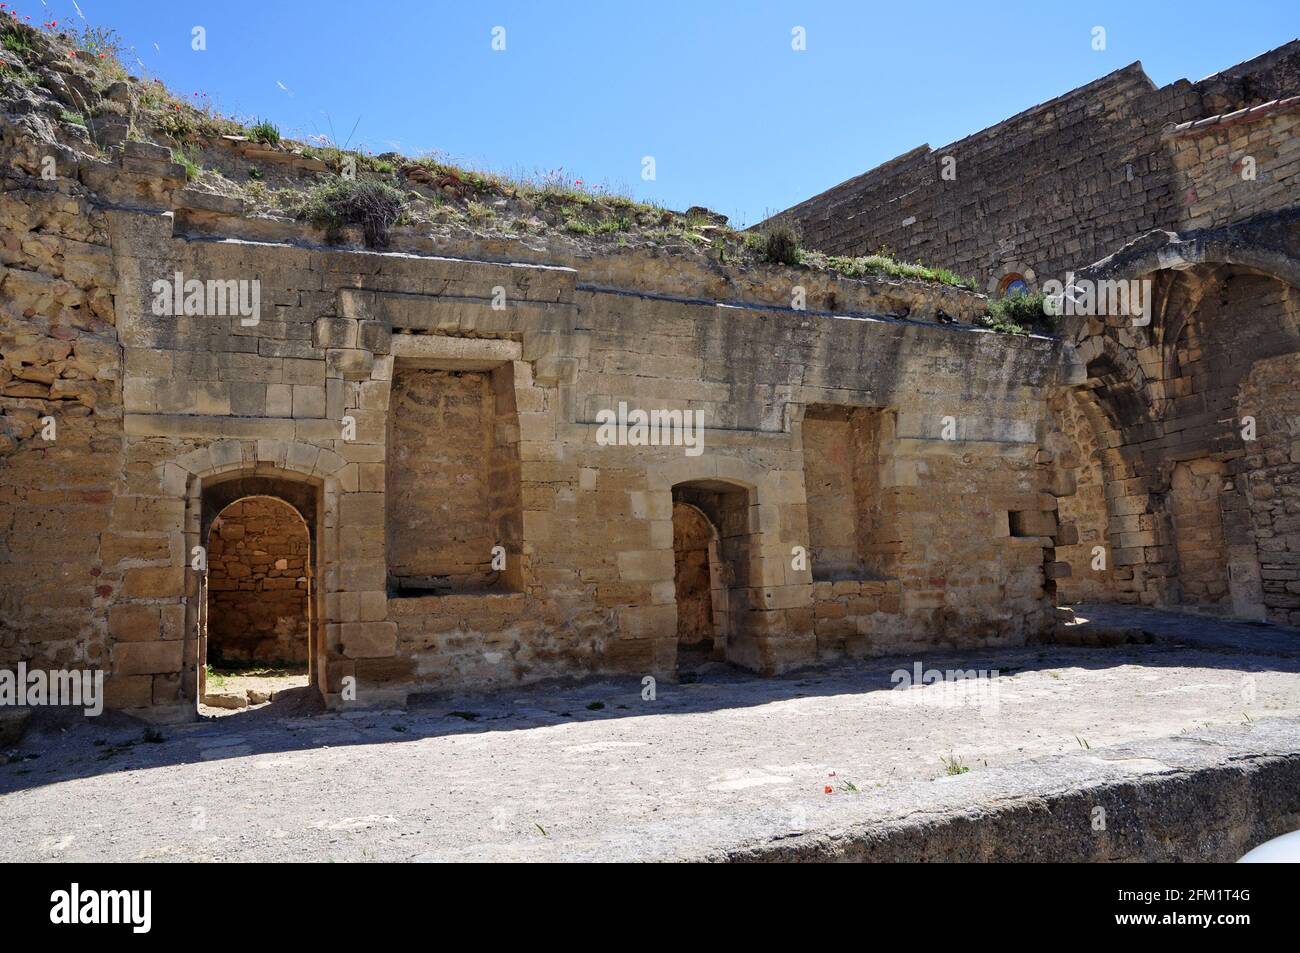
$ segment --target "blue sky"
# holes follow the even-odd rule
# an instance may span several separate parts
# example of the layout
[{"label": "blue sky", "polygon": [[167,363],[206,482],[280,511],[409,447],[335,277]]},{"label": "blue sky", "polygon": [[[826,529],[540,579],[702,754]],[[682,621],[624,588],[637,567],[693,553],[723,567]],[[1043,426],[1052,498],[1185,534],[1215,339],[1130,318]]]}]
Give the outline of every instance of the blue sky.
[{"label": "blue sky", "polygon": [[[225,113],[270,118],[290,135],[330,134],[368,149],[418,154],[434,149],[455,161],[512,174],[562,169],[589,185],[601,183],[678,209],[704,203],[744,226],[925,142],[937,147],[1139,59],[1157,84],[1200,78],[1300,36],[1300,4],[1293,0],[1229,4],[1199,0],[1104,2],[725,2],[721,0],[494,3],[489,0],[314,0],[220,0],[77,0],[90,22],[114,27],[150,71],[179,93],[205,92]],[[76,16],[70,0],[21,0],[16,6],[34,18]],[[656,181],[641,181],[641,159],[655,157]],[[191,50],[192,27],[205,28],[207,50]],[[791,50],[793,27],[805,27],[807,50]],[[492,51],[493,27],[505,27],[505,51]],[[1093,27],[1106,28],[1106,50],[1092,49]]]}]

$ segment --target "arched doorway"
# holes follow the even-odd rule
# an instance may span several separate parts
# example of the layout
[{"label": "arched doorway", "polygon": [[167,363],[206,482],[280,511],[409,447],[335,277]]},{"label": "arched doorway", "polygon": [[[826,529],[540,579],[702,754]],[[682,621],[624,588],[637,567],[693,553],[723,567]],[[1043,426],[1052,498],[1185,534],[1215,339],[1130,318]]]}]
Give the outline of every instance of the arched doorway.
[{"label": "arched doorway", "polygon": [[310,537],[305,522],[290,505],[273,497],[247,497],[227,505],[212,521],[208,539],[208,661],[213,664],[257,662],[270,666],[306,666],[310,625]]},{"label": "arched doorway", "polygon": [[737,643],[750,610],[751,556],[756,547],[750,488],[724,481],[707,479],[681,482],[671,487],[678,626],[677,630],[678,670],[688,672],[710,661],[737,661],[734,654],[745,649]]},{"label": "arched doorway", "polygon": [[198,657],[200,705],[238,710],[269,701],[282,691],[306,688],[318,680],[317,656],[321,642],[317,544],[318,496],[315,484],[264,476],[235,476],[203,487],[200,539],[206,551],[207,568],[201,577]]},{"label": "arched doorway", "polygon": [[722,659],[725,648],[725,638],[720,623],[726,616],[726,596],[717,530],[700,508],[688,503],[674,502],[672,511],[674,554],[674,577],[677,606],[677,657],[679,670],[692,670],[713,659]]}]

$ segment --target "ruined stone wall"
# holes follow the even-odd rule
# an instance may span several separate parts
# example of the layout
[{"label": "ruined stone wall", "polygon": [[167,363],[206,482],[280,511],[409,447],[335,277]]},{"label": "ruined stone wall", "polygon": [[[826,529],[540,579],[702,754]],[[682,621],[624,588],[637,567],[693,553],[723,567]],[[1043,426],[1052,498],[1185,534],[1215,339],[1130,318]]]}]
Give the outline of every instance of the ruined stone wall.
[{"label": "ruined stone wall", "polygon": [[[1183,220],[1186,203],[1196,206],[1189,219],[1202,224],[1207,205],[1221,200],[1188,196],[1188,177],[1199,178],[1190,164],[1200,163],[1201,142],[1174,140],[1174,150],[1162,136],[1165,128],[1300,93],[1300,43],[1295,42],[1195,84],[1182,80],[1156,89],[1137,63],[937,150],[923,146],[792,207],[778,216],[798,223],[806,245],[834,254],[865,255],[885,248],[900,259],[947,267],[976,279],[992,292],[1003,276],[1017,272],[1034,283],[1056,278],[1105,257],[1129,239],[1156,227],[1174,227]],[[1263,208],[1290,205],[1280,186],[1280,174],[1294,174],[1286,122],[1253,142],[1279,189],[1254,189],[1250,202]],[[1219,154],[1211,145],[1204,159],[1217,161]]]},{"label": "ruined stone wall", "polygon": [[1202,607],[1218,605],[1229,601],[1227,558],[1219,499],[1224,486],[1225,473],[1223,463],[1216,460],[1203,458],[1176,464],[1170,480],[1170,507],[1177,559],[1180,600],[1187,605]]},{"label": "ruined stone wall", "polygon": [[209,660],[306,663],[308,656],[309,533],[302,520],[288,504],[266,497],[251,497],[226,506],[212,524],[207,552],[209,616],[208,624]]},{"label": "ruined stone wall", "polygon": [[[986,334],[969,326],[981,300],[950,288],[887,280],[859,283],[801,272],[810,310],[789,309],[791,274],[778,269],[725,270],[642,251],[567,265],[452,256],[414,240],[401,255],[308,246],[294,229],[198,211],[177,187],[170,216],[142,183],[169,182],[164,157],[125,155],[113,188],[140,190],[134,199],[64,211],[39,188],[9,189],[4,299],[5,415],[12,442],[0,460],[3,490],[4,660],[105,667],[109,704],[159,717],[193,717],[202,650],[224,605],[203,603],[204,579],[190,559],[220,508],[242,497],[285,492],[311,527],[309,642],[314,683],[333,705],[354,687],[358,702],[590,672],[673,675],[679,638],[672,514],[676,497],[701,507],[717,527],[721,585],[711,605],[725,660],[767,674],[830,657],[942,645],[1014,645],[1039,632],[1052,618],[1044,567],[1054,540],[1009,536],[1008,512],[1036,513],[1047,524],[1057,504],[1038,454],[1047,427],[1046,396],[1069,375],[1067,355],[1055,341]],[[863,551],[888,523],[872,578],[814,585],[811,566],[795,558],[832,499],[807,492],[803,425],[808,406],[852,421],[854,496]],[[601,441],[600,413],[618,407],[703,412],[703,449]],[[159,290],[180,273],[185,280],[258,281],[259,319],[157,306]],[[391,583],[395,576],[481,573],[494,544],[505,548],[506,567],[491,585],[413,592]],[[58,438],[47,446],[29,424],[47,411],[59,422]],[[70,258],[87,258],[75,282],[56,276]],[[507,308],[493,308],[494,288],[504,288]],[[470,505],[446,505],[469,486]]]},{"label": "ruined stone wall", "polygon": [[1244,460],[1244,492],[1259,558],[1263,598],[1270,620],[1300,626],[1300,355],[1290,354],[1257,362],[1241,389],[1239,413],[1255,417],[1257,436]]},{"label": "ruined stone wall", "polygon": [[[66,184],[0,191],[0,666],[10,667],[22,659],[46,668],[108,666],[113,644],[130,641],[142,621],[110,610],[125,587],[141,585],[139,578],[126,579],[129,568],[170,552],[167,541],[143,540],[132,531],[153,514],[114,499],[121,486],[121,354],[116,344],[112,254],[106,216],[82,198],[70,195]],[[154,630],[181,631],[175,611],[162,618],[156,608],[147,613]],[[115,512],[120,530],[107,529]],[[125,645],[119,652],[128,657],[137,651]]]},{"label": "ruined stone wall", "polygon": [[[1066,337],[1074,342],[1087,379],[1087,397],[1079,404],[1090,427],[1058,421],[1060,435],[1075,450],[1056,461],[1062,483],[1074,482],[1080,488],[1103,482],[1107,517],[1106,553],[1114,599],[1228,612],[1241,617],[1293,622],[1290,555],[1300,551],[1300,537],[1285,515],[1293,426],[1283,409],[1292,406],[1294,356],[1300,348],[1300,272],[1296,265],[1300,236],[1293,213],[1266,216],[1184,238],[1168,234],[1147,236],[1089,271],[1089,276],[1124,275],[1151,283],[1153,306],[1149,325],[1119,314],[1067,320]],[[1078,529],[1095,520],[1096,506],[1079,497],[1062,505],[1084,519]],[[1092,576],[1064,583],[1065,592],[1082,592],[1100,580]],[[1064,554],[1077,570],[1080,558]]]}]

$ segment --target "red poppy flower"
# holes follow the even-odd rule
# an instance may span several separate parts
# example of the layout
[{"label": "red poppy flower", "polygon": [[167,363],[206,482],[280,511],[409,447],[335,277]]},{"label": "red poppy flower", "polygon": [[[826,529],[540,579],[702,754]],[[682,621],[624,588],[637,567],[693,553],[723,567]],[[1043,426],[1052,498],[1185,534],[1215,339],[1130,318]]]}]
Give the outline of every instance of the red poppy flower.
[{"label": "red poppy flower", "polygon": [[824,789],[824,794],[832,794],[833,790],[832,786],[826,785]]}]

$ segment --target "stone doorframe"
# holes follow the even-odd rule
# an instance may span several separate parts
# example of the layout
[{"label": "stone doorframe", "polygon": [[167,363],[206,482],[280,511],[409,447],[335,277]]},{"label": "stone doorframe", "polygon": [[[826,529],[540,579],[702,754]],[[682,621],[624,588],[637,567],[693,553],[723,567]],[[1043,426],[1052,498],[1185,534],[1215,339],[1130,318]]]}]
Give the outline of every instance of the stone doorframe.
[{"label": "stone doorframe", "polygon": [[693,503],[673,500],[673,507],[682,506],[692,510],[708,527],[709,535],[706,550],[711,614],[712,618],[712,640],[714,657],[724,657],[729,640],[731,614],[730,607],[728,569],[722,550],[720,529],[709,515]]},{"label": "stone doorframe", "polygon": [[[205,512],[205,500],[210,511],[215,501],[232,492],[246,496],[237,486],[271,488],[262,494],[279,498],[299,512],[308,525],[312,563],[309,647],[309,683],[324,695],[327,688],[330,649],[326,638],[327,624],[338,621],[329,616],[327,595],[337,589],[338,544],[337,525],[340,490],[336,476],[319,468],[320,448],[298,442],[278,440],[224,440],[184,455],[166,467],[176,469],[169,474],[175,480],[184,480],[185,508],[184,536],[186,557],[202,544],[215,512]],[[202,689],[207,610],[206,601],[206,574],[195,571],[187,560],[185,587],[185,659],[196,659],[194,673],[186,672],[182,680],[182,698],[186,704],[197,705]],[[305,494],[281,494],[274,491],[276,484],[310,490]],[[308,498],[315,512],[303,512]]]},{"label": "stone doorframe", "polygon": [[[805,633],[786,616],[790,610],[811,609],[813,588],[810,570],[792,570],[789,547],[781,538],[782,507],[804,502],[801,475],[792,481],[787,471],[766,468],[737,456],[706,454],[697,458],[684,457],[647,468],[647,487],[655,511],[671,513],[673,487],[680,484],[705,485],[715,483],[720,490],[746,492],[749,504],[745,528],[747,555],[742,564],[731,566],[737,577],[732,587],[728,616],[727,661],[763,674],[775,674],[797,664],[815,659],[816,645],[810,626]],[[806,524],[799,533],[801,545],[806,545]],[[672,639],[676,639],[674,613]]]}]

